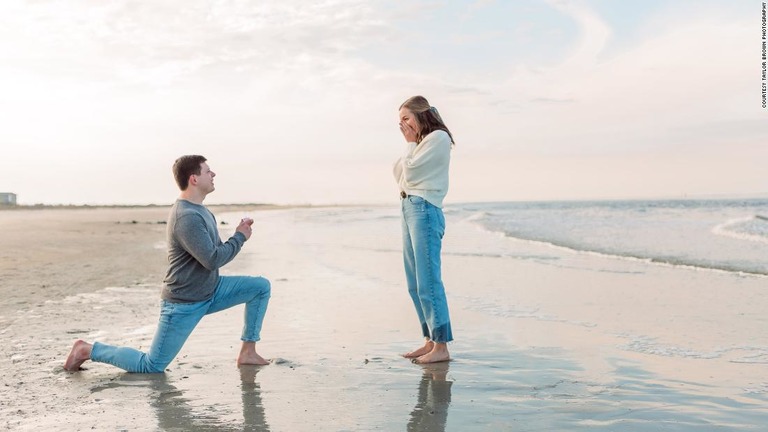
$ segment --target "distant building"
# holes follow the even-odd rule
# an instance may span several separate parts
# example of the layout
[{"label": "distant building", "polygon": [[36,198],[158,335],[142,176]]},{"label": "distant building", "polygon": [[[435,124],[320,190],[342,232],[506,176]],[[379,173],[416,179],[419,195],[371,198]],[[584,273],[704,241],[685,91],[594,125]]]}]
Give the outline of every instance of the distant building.
[{"label": "distant building", "polygon": [[17,197],[17,195],[13,193],[0,193],[0,205],[16,205]]}]

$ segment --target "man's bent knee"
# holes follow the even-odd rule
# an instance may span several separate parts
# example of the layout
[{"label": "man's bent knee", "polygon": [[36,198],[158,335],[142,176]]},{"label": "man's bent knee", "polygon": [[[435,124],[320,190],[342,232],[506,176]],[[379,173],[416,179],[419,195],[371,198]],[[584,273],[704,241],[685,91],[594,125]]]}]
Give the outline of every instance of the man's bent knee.
[{"label": "man's bent knee", "polygon": [[272,295],[271,294],[271,282],[267,279],[263,277],[253,277],[254,287],[258,289],[261,292],[268,296]]}]

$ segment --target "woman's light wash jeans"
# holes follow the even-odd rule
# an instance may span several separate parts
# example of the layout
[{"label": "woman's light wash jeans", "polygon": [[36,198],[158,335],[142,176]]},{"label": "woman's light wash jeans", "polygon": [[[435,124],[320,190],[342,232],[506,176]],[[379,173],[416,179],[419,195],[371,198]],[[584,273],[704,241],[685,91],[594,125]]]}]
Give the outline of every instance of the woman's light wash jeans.
[{"label": "woman's light wash jeans", "polygon": [[408,288],[421,324],[423,335],[433,341],[441,343],[453,341],[453,339],[445,290],[441,277],[441,244],[445,229],[445,220],[442,210],[417,195],[401,199],[404,266]]},{"label": "woman's light wash jeans", "polygon": [[91,356],[92,361],[111,364],[129,372],[150,373],[164,372],[167,365],[174,359],[193,330],[203,316],[224,310],[236,305],[245,303],[245,320],[241,338],[242,341],[260,341],[260,332],[270,296],[271,289],[270,282],[262,277],[240,276],[222,276],[211,298],[203,302],[189,303],[174,303],[162,299],[159,323],[149,353],[145,353],[132,348],[111,346],[94,341]]}]

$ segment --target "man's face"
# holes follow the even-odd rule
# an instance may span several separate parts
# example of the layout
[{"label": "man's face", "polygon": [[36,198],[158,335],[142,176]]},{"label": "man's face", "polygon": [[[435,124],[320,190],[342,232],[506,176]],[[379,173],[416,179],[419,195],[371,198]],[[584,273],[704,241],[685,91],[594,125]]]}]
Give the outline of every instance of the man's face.
[{"label": "man's face", "polygon": [[200,175],[193,175],[196,179],[196,184],[199,189],[206,194],[215,191],[214,178],[216,175],[210,168],[207,163],[203,162],[201,165],[201,171]]}]

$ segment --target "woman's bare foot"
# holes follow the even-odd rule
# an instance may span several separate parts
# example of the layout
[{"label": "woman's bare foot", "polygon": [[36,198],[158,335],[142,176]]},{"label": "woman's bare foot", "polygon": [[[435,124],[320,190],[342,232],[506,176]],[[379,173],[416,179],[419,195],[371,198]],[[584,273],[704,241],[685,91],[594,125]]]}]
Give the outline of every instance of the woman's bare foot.
[{"label": "woman's bare foot", "polygon": [[268,365],[270,362],[262,357],[256,353],[255,348],[255,342],[243,342],[240,353],[237,360],[237,365]]},{"label": "woman's bare foot", "polygon": [[64,364],[64,369],[71,372],[78,371],[83,363],[90,358],[92,347],[92,345],[82,340],[77,340],[74,344]]},{"label": "woman's bare foot", "polygon": [[449,352],[447,348],[447,343],[434,343],[433,349],[429,352],[412,360],[414,363],[423,364],[443,362],[450,361],[450,357]]},{"label": "woman's bare foot", "polygon": [[435,343],[429,340],[426,340],[424,345],[417,349],[402,355],[405,358],[415,359],[428,353],[432,351],[434,347]]}]

